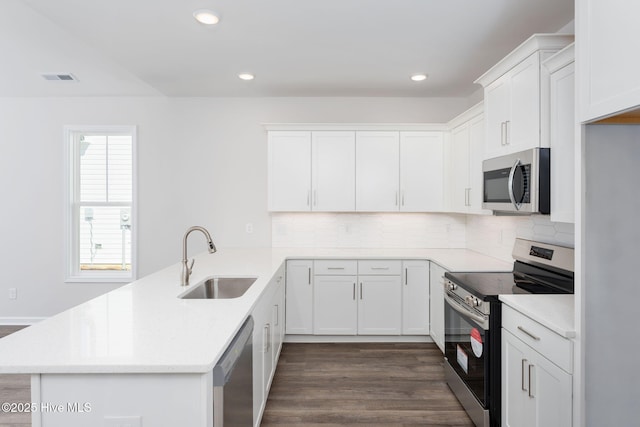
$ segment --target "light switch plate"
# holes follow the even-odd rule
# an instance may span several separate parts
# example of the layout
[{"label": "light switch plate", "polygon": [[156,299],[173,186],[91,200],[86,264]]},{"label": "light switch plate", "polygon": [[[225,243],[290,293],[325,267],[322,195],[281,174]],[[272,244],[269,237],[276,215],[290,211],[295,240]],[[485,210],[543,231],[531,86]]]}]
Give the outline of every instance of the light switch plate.
[{"label": "light switch plate", "polygon": [[105,416],[103,427],[142,427],[142,416]]}]

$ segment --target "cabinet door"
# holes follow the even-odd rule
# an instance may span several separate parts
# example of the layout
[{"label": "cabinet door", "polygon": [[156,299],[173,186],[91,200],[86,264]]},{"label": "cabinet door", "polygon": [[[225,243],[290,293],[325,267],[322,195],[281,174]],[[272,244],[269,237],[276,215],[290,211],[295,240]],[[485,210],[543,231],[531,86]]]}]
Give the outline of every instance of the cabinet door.
[{"label": "cabinet door", "polygon": [[539,53],[534,53],[511,70],[508,74],[510,78],[510,116],[506,126],[507,138],[507,153],[512,153],[540,146],[540,58]]},{"label": "cabinet door", "polygon": [[484,106],[485,110],[486,127],[485,132],[486,136],[485,145],[485,158],[492,158],[500,155],[504,153],[506,140],[506,129],[509,118],[510,104],[510,77],[506,74],[485,88]]},{"label": "cabinet door", "polygon": [[402,310],[402,334],[407,335],[429,335],[429,278],[429,261],[403,261]]},{"label": "cabinet door", "polygon": [[291,260],[287,262],[286,287],[286,334],[313,334],[313,262],[308,260]]},{"label": "cabinet door", "polygon": [[280,353],[284,335],[284,318],[285,308],[284,285],[282,275],[277,281],[278,283],[276,291],[272,300],[272,339],[273,347],[272,356],[273,360],[272,369],[272,377],[275,371]]},{"label": "cabinet door", "polygon": [[270,211],[310,211],[311,205],[311,132],[287,131],[270,131],[268,135],[268,156],[269,160],[268,171],[268,195]]},{"label": "cabinet door", "polygon": [[556,71],[550,75],[550,125],[551,169],[551,210],[550,217],[551,221],[573,223],[575,219],[574,211],[575,153],[575,131],[576,125],[575,121],[574,80],[574,64],[572,63]]},{"label": "cabinet door", "polygon": [[358,303],[357,313],[358,325],[358,334],[363,335],[399,335],[401,332],[401,303],[402,299],[401,292],[401,281],[399,276],[359,276]]},{"label": "cabinet door", "polygon": [[526,346],[517,338],[504,329],[501,329],[502,336],[502,424],[506,427],[520,427],[533,426],[533,415],[532,408],[528,401],[529,380],[528,379],[528,363],[530,363],[530,356],[527,352]]},{"label": "cabinet door", "polygon": [[485,121],[483,115],[479,115],[469,121],[469,169],[468,174],[469,190],[467,190],[467,200],[468,204],[467,208],[469,213],[484,214],[491,214],[491,210],[482,210],[483,192],[483,181],[482,162],[484,158]]},{"label": "cabinet door", "polygon": [[432,262],[430,264],[430,322],[430,336],[444,354],[444,334],[445,330],[444,323],[445,319],[444,310],[444,279],[445,269]]},{"label": "cabinet door", "polygon": [[570,375],[506,330],[502,328],[502,414],[503,424],[508,427],[532,426],[537,427],[560,427],[572,425],[572,379]]},{"label": "cabinet door", "polygon": [[357,290],[356,288],[357,276],[315,276],[313,290],[313,318],[314,334],[319,335],[355,335],[357,332]]},{"label": "cabinet door", "polygon": [[535,427],[560,427],[572,425],[572,376],[564,371],[544,357],[538,353],[534,352],[537,357],[532,358],[532,362],[528,369],[531,376],[531,384],[530,403],[533,404],[533,418]]},{"label": "cabinet door", "polygon": [[585,0],[576,2],[576,40],[580,41],[578,47],[577,66],[580,71],[579,92],[580,111],[579,117],[582,123],[637,107],[640,103],[640,61],[637,54],[640,37],[640,27],[637,20],[640,15],[640,2],[625,0]]},{"label": "cabinet door", "polygon": [[313,131],[312,139],[312,211],[355,211],[355,132],[324,131],[318,132]]},{"label": "cabinet door", "polygon": [[398,211],[399,207],[399,132],[381,131],[377,132],[356,132],[356,210],[377,212],[392,211]]},{"label": "cabinet door", "polygon": [[443,211],[443,203],[444,149],[443,136],[441,132],[400,132],[400,210],[410,212]]},{"label": "cabinet door", "polygon": [[451,166],[451,180],[452,184],[451,205],[452,212],[467,213],[469,201],[469,125],[466,123],[453,130],[452,135]]}]

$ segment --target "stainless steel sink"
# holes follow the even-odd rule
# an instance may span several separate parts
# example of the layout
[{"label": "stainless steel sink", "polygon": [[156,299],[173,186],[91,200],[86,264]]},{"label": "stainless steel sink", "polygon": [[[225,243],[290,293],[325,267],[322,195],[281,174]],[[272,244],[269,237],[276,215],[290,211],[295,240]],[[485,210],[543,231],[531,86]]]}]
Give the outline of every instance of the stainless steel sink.
[{"label": "stainless steel sink", "polygon": [[213,277],[206,280],[181,297],[183,299],[226,299],[237,298],[243,295],[251,286],[256,281],[256,277]]}]

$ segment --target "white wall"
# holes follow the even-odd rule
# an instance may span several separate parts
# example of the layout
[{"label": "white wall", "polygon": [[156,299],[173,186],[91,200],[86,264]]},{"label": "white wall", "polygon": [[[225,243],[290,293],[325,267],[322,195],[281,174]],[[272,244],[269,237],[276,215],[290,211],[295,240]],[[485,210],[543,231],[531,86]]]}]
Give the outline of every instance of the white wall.
[{"label": "white wall", "polygon": [[[139,276],[145,275],[180,260],[182,235],[187,227],[196,223],[207,226],[218,246],[271,246],[271,218],[266,209],[266,134],[261,124],[269,122],[349,122],[378,123],[445,122],[464,110],[467,104],[465,99],[383,98],[113,98],[0,98],[0,197],[4,207],[0,216],[0,322],[8,318],[49,316],[114,288],[113,284],[64,284],[63,125],[138,125],[138,246]],[[194,235],[190,253],[200,252],[205,249],[200,237]],[[18,288],[18,300],[8,300],[8,288]],[[250,235],[244,232],[246,222],[254,223],[254,233]]]}]

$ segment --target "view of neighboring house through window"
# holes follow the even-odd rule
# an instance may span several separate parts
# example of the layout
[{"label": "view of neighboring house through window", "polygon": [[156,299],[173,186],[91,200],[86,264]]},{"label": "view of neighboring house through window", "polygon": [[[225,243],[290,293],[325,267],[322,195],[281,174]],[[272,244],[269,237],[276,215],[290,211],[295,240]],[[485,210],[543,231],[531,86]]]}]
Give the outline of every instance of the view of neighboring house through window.
[{"label": "view of neighboring house through window", "polygon": [[69,149],[69,173],[68,254],[69,258],[67,281],[129,281],[133,279],[135,234],[134,211],[134,148],[135,128],[107,128],[96,129],[86,128],[67,128],[67,134]]}]

